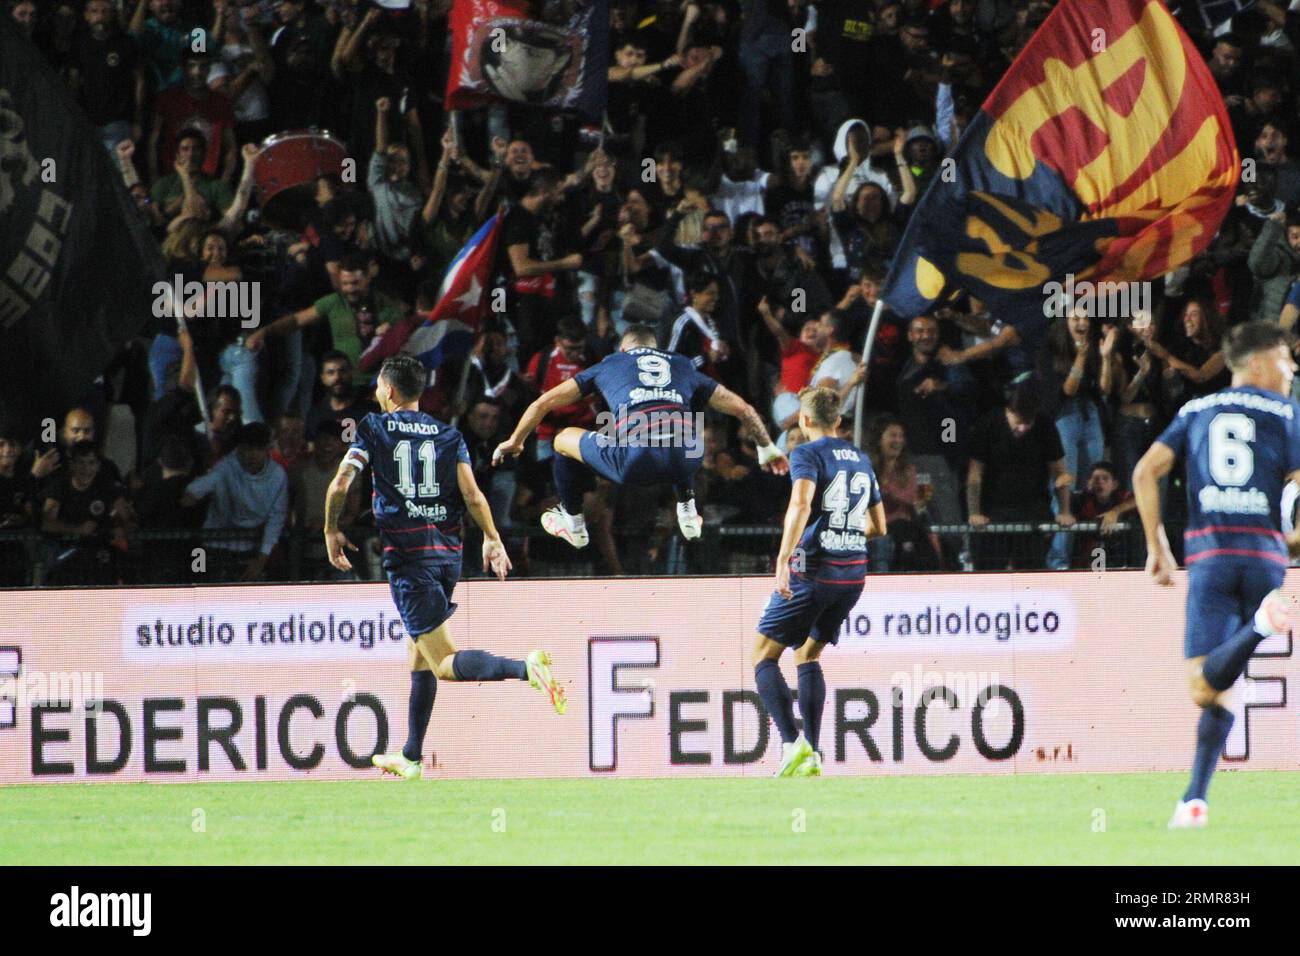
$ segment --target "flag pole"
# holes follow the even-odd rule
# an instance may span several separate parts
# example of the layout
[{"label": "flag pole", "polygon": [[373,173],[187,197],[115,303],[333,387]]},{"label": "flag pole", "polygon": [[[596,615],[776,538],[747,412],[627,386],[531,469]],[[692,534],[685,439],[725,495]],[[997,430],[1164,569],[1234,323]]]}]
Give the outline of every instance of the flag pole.
[{"label": "flag pole", "polygon": [[[193,356],[194,366],[194,390],[202,421],[203,434],[207,435],[209,431],[209,417],[205,393],[203,388],[197,356]],[[194,348],[193,337],[190,333],[184,314],[184,299],[183,295],[178,298],[173,294],[173,309],[179,330],[190,336],[192,350]]]},{"label": "flag pole", "polygon": [[864,431],[865,393],[871,353],[874,345],[885,304],[883,299],[878,299],[873,311],[872,316],[863,346],[861,364],[867,370],[862,382],[858,387],[854,413],[854,426],[853,443],[861,449]]},{"label": "flag pole", "polygon": [[[465,358],[462,368],[455,399],[453,403],[454,408],[459,409],[464,401],[468,386],[473,357],[472,353]],[[458,410],[451,423],[455,427],[459,427],[458,423],[463,414]]]}]

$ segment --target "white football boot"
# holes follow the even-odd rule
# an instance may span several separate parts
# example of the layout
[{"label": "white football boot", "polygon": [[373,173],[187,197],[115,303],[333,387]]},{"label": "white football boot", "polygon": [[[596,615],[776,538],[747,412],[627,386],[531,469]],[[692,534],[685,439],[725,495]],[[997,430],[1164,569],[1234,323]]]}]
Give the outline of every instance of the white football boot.
[{"label": "white football boot", "polygon": [[571,515],[560,506],[546,510],[541,517],[541,525],[548,534],[566,541],[574,547],[580,549],[585,547],[590,541],[583,514]]},{"label": "white football boot", "polygon": [[372,764],[380,769],[386,774],[391,774],[403,780],[416,780],[422,778],[422,765],[420,761],[410,761],[400,752],[389,754],[376,754],[372,756]]},{"label": "white football boot", "polygon": [[1269,636],[1286,632],[1289,628],[1289,621],[1294,602],[1292,598],[1281,589],[1276,589],[1266,595],[1256,613],[1254,621],[1256,632]]},{"label": "white football boot", "polygon": [[1177,805],[1173,815],[1168,824],[1168,829],[1184,829],[1203,828],[1208,825],[1208,806],[1205,800],[1199,799],[1195,799],[1187,801],[1180,801]]},{"label": "white football boot", "polygon": [[677,507],[677,516],[680,530],[686,540],[697,540],[702,535],[703,519],[697,512],[693,498],[685,502],[678,502]]}]

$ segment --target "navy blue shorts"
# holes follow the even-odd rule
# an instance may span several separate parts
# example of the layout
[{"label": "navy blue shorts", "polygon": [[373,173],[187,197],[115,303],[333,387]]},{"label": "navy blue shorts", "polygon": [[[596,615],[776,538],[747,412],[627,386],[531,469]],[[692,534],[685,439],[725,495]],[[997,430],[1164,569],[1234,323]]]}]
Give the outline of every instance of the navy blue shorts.
[{"label": "navy blue shorts", "polygon": [[620,444],[600,433],[588,431],[580,440],[580,449],[583,461],[598,474],[617,484],[644,485],[666,484],[686,486],[691,483],[703,460],[702,447],[657,447]]},{"label": "navy blue shorts", "polygon": [[817,583],[808,577],[792,575],[790,585],[793,597],[787,599],[773,592],[756,629],[760,634],[786,646],[799,647],[811,636],[820,643],[836,644],[843,624],[855,606],[865,586],[862,582],[839,584]]},{"label": "navy blue shorts", "polygon": [[459,568],[457,564],[444,563],[429,565],[410,565],[387,570],[392,598],[409,635],[413,639],[436,628],[450,618],[458,606],[450,599],[459,578]]},{"label": "navy blue shorts", "polygon": [[1189,585],[1186,608],[1185,657],[1192,658],[1208,654],[1230,638],[1253,617],[1264,597],[1272,590],[1282,585],[1286,569],[1281,563],[1257,558],[1217,557],[1194,563],[1189,570]]}]

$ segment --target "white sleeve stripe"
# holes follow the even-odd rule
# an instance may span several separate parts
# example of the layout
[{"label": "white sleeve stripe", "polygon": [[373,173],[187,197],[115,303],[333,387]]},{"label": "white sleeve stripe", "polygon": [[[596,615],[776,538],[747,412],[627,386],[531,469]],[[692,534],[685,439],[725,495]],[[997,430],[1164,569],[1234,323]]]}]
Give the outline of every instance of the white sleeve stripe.
[{"label": "white sleeve stripe", "polygon": [[1284,534],[1291,534],[1295,529],[1295,513],[1297,501],[1300,497],[1300,489],[1294,482],[1287,482],[1282,493],[1280,507],[1281,529]]},{"label": "white sleeve stripe", "polygon": [[680,341],[681,336],[689,319],[688,315],[684,313],[678,317],[673,326],[669,343],[666,350],[671,352],[675,352]]}]

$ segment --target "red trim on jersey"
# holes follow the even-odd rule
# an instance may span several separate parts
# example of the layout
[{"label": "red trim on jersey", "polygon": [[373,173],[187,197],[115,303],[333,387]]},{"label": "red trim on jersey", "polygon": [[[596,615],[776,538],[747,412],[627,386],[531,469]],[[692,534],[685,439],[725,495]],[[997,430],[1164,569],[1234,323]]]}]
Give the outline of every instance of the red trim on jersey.
[{"label": "red trim on jersey", "polygon": [[1285,567],[1289,566],[1288,558],[1276,553],[1252,549],[1221,548],[1210,550],[1187,556],[1185,560],[1188,565],[1205,558],[1219,556],[1241,556],[1262,558],[1278,562]]},{"label": "red trim on jersey", "polygon": [[827,559],[821,563],[839,566],[845,566],[866,564],[868,559],[864,557],[859,559],[847,560],[839,561]]},{"label": "red trim on jersey", "polygon": [[614,428],[622,428],[633,415],[643,415],[650,412],[659,411],[666,409],[672,409],[684,414],[688,411],[680,405],[676,404],[664,404],[662,405],[651,406],[648,408],[638,408],[632,411],[624,419],[615,422]]},{"label": "red trim on jersey", "polygon": [[384,547],[384,551],[400,551],[405,552],[434,550],[435,551],[460,551],[464,547],[461,545],[453,546],[435,545],[431,546],[409,547],[400,547],[389,545]]},{"label": "red trim on jersey", "polygon": [[1213,525],[1197,530],[1184,532],[1184,540],[1190,539],[1214,533],[1249,533],[1265,535],[1284,541],[1285,537],[1281,532],[1271,529],[1247,526],[1235,526]]}]

